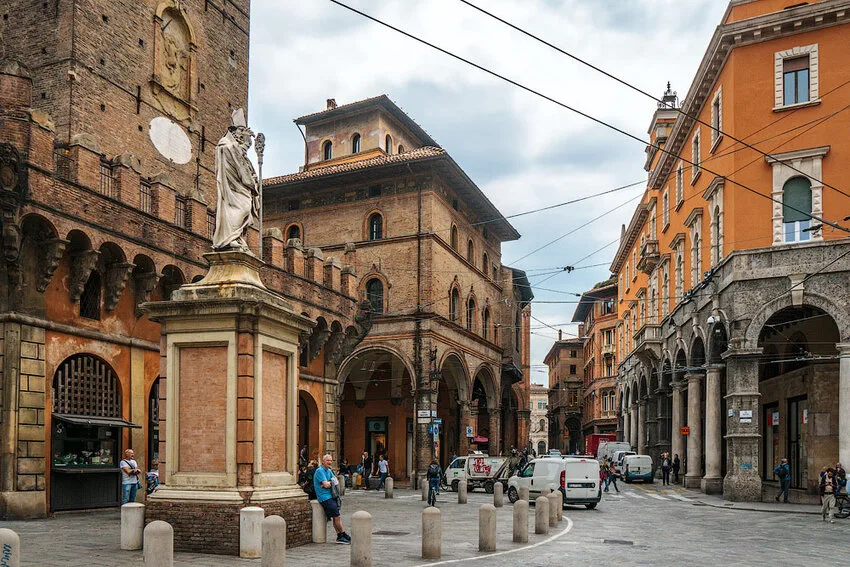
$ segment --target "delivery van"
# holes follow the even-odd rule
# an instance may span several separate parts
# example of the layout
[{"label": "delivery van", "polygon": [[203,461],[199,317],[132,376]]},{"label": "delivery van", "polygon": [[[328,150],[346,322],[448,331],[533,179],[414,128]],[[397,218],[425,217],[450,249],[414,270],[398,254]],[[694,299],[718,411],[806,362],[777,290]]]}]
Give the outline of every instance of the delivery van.
[{"label": "delivery van", "polygon": [[540,495],[543,489],[560,490],[564,497],[564,505],[583,505],[589,509],[594,509],[602,498],[599,461],[591,458],[564,457],[560,459],[549,457],[532,460],[522,471],[508,479],[508,498],[513,503],[519,499],[519,489],[524,486],[529,487],[529,497],[532,502]]},{"label": "delivery van", "polygon": [[494,457],[478,454],[456,457],[445,471],[445,483],[453,491],[457,492],[460,481],[467,480],[467,489],[470,493],[476,488],[484,488],[486,492],[493,493],[494,482],[505,481],[502,477],[506,477],[507,457],[500,456]]},{"label": "delivery van", "polygon": [[605,460],[606,458],[613,461],[616,451],[631,451],[632,448],[629,442],[621,442],[611,441],[606,443],[600,443],[596,456],[596,457],[600,462]]},{"label": "delivery van", "polygon": [[653,483],[653,469],[651,456],[645,455],[629,455],[623,458],[622,472],[625,482],[630,483],[634,481],[639,481]]}]

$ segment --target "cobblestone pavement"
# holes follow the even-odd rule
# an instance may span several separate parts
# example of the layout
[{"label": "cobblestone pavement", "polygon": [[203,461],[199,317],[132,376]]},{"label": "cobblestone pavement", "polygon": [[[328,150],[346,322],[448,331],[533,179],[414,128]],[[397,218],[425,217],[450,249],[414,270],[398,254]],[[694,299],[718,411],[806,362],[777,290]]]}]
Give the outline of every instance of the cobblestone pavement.
[{"label": "cobblestone pavement", "polygon": [[[438,505],[442,511],[443,557],[440,563],[447,561],[457,565],[511,565],[524,566],[625,564],[634,565],[790,565],[837,564],[845,552],[850,530],[850,519],[824,524],[817,515],[743,510],[707,504],[708,496],[674,487],[632,485],[622,487],[621,494],[606,494],[598,509],[567,508],[564,521],[546,537],[533,534],[533,508],[530,514],[530,541],[528,546],[511,544],[512,508],[508,501],[498,512],[496,554],[477,553],[477,521],[479,504],[492,502],[492,496],[479,492],[469,494],[469,505],[457,505],[455,493],[442,493]],[[1,523],[21,534],[25,566],[66,566],[79,567],[143,565],[142,552],[122,552],[119,548],[120,532],[119,512],[114,510],[62,514],[53,519]],[[385,500],[380,492],[348,492],[344,500],[343,517],[347,529],[356,510],[367,510],[373,515],[373,544],[375,565],[405,566],[426,564],[419,558],[421,511],[424,507],[418,492],[397,489],[394,500]],[[287,566],[343,566],[349,563],[350,547],[330,543],[304,546],[287,551]],[[175,566],[259,566],[258,560],[176,553]]]}]

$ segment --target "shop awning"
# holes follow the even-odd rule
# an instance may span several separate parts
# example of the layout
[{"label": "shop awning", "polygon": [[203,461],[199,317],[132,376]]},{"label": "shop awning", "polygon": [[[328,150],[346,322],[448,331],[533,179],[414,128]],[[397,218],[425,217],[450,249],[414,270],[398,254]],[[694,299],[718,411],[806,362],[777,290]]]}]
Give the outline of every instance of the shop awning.
[{"label": "shop awning", "polygon": [[140,428],[143,426],[118,418],[96,416],[89,416],[52,413],[53,419],[55,419],[71,423],[93,426],[114,427]]},{"label": "shop awning", "polygon": [[479,444],[482,443],[488,443],[488,437],[476,436],[473,439],[473,443]]}]

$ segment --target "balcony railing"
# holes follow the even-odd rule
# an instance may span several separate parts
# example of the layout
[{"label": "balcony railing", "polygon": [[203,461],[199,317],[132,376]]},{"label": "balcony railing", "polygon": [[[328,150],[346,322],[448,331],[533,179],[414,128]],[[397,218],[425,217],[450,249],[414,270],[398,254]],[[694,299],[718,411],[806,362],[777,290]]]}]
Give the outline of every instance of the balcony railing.
[{"label": "balcony railing", "polygon": [[643,245],[640,252],[640,258],[637,265],[637,268],[646,274],[650,274],[654,270],[660,259],[658,240],[648,240]]},{"label": "balcony railing", "polygon": [[660,346],[662,339],[660,325],[646,324],[637,331],[634,336],[635,340],[635,350],[641,349],[641,348],[651,344]]}]

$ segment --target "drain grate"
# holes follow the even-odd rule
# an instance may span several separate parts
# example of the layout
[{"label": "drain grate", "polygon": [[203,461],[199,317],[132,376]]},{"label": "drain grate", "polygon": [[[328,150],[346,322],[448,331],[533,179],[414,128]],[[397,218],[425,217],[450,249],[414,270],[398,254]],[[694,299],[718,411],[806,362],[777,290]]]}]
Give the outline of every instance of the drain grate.
[{"label": "drain grate", "polygon": [[603,538],[602,543],[609,544],[630,545],[634,545],[634,542],[629,540],[606,539],[605,538],[604,540]]},{"label": "drain grate", "polygon": [[384,536],[401,536],[408,535],[411,533],[409,532],[383,530],[373,532],[373,535]]}]

